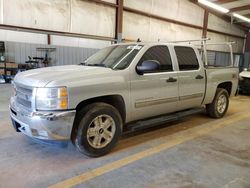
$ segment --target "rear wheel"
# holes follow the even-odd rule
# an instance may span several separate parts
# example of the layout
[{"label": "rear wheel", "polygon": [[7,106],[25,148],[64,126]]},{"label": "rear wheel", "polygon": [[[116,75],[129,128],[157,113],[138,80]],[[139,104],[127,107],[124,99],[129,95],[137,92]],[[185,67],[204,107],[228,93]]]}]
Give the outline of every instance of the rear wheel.
[{"label": "rear wheel", "polygon": [[212,103],[207,105],[206,108],[207,112],[210,117],[217,118],[222,118],[226,113],[228,109],[229,103],[229,95],[226,89],[218,88],[216,92],[216,94],[214,98]]},{"label": "rear wheel", "polygon": [[96,157],[104,155],[110,151],[114,147],[118,140],[121,134],[122,126],[122,119],[117,109],[110,105],[105,103],[95,103],[86,107],[78,113],[77,117],[78,119],[78,126],[76,135],[73,141],[75,145],[80,152],[92,157]]}]

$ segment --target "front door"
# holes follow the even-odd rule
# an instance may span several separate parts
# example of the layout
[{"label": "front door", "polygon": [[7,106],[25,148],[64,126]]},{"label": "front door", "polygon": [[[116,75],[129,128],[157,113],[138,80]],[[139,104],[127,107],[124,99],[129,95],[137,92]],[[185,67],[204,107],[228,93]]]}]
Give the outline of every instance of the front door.
[{"label": "front door", "polygon": [[147,50],[139,61],[137,65],[139,65],[143,62],[147,60],[152,60],[157,61],[160,65],[159,70],[152,72],[146,73],[143,75],[136,74],[136,70],[131,70],[131,102],[132,116],[132,120],[136,120],[155,116],[167,113],[176,111],[177,107],[178,97],[178,85],[177,72],[175,72],[173,68],[172,61],[168,47],[164,45],[160,45],[151,47]]}]

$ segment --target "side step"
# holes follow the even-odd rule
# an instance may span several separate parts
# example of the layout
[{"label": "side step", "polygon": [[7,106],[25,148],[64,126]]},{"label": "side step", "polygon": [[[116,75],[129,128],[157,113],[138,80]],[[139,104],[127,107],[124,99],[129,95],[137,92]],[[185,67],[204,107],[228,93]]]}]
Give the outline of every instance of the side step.
[{"label": "side step", "polygon": [[175,121],[187,116],[203,112],[206,110],[203,108],[195,108],[193,109],[192,109],[181,111],[175,113],[159,116],[150,119],[142,120],[141,120],[127,124],[125,129],[124,130],[123,134],[127,134],[136,131],[141,130],[146,128],[150,128],[159,125],[169,122]]}]

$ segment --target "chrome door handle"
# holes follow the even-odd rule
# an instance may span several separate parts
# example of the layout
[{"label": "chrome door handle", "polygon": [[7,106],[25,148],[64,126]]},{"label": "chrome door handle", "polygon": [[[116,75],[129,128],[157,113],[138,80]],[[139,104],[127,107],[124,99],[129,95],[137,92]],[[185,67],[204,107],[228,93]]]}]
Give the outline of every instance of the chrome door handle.
[{"label": "chrome door handle", "polygon": [[200,75],[198,75],[194,78],[197,79],[203,79],[204,77]]},{"label": "chrome door handle", "polygon": [[177,79],[176,79],[172,77],[170,77],[170,78],[165,81],[168,82],[177,82]]}]

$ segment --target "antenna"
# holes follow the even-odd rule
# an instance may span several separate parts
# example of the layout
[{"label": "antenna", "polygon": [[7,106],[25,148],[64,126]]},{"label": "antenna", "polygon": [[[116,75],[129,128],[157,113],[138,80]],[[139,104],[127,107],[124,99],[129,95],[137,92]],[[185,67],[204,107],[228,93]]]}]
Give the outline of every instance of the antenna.
[{"label": "antenna", "polygon": [[138,44],[140,42],[142,42],[140,38],[138,38],[137,40]]}]

